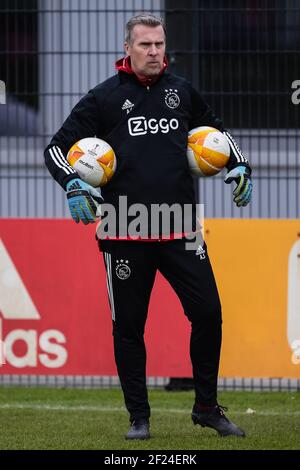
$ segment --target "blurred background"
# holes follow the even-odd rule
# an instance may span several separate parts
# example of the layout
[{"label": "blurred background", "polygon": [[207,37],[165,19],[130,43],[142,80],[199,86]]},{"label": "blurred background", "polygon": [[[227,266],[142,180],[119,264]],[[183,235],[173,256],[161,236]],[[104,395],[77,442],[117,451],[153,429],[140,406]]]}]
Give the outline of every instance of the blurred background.
[{"label": "blurred background", "polygon": [[[51,178],[44,165],[43,150],[75,104],[88,90],[115,73],[114,62],[123,55],[124,25],[130,17],[142,11],[150,11],[163,17],[166,23],[169,70],[190,80],[224,122],[251,163],[255,190],[252,204],[241,211],[233,205],[231,191],[223,182],[223,175],[196,181],[199,201],[205,203],[206,233],[215,254],[217,278],[224,287],[224,312],[228,312],[230,329],[225,327],[224,359],[222,375],[237,387],[247,386],[299,388],[300,314],[300,249],[299,245],[300,229],[300,131],[299,126],[300,106],[292,102],[293,82],[300,79],[300,6],[297,0],[80,0],[0,0],[0,79],[6,84],[6,104],[0,104],[0,215],[2,222],[21,221],[23,227],[28,219],[70,219],[64,193]],[[13,237],[0,224],[5,245],[12,255],[22,237]],[[33,369],[15,370],[11,363],[6,378],[16,374],[34,374]],[[165,369],[163,384],[176,371]],[[237,293],[243,298],[246,306],[236,306]],[[248,262],[250,267],[240,281],[241,270]],[[37,281],[28,279],[27,285],[37,286]],[[242,358],[235,369],[234,362],[239,354]],[[224,244],[231,249],[224,255]],[[237,342],[230,348],[233,335]],[[88,372],[89,377],[102,374]],[[183,368],[177,375],[186,375]],[[16,250],[15,257],[22,256]]]},{"label": "blurred background", "polygon": [[226,127],[231,130],[246,156],[251,160],[256,190],[252,205],[241,213],[233,207],[229,193],[222,183],[222,176],[200,182],[199,192],[201,201],[211,200],[206,209],[206,215],[216,217],[299,217],[299,179],[299,107],[291,102],[293,80],[299,79],[300,19],[299,3],[295,0],[238,0],[234,1],[210,0],[171,1],[149,0],[88,0],[84,2],[77,0],[0,0],[0,77],[7,85],[7,106],[0,106],[0,150],[1,192],[0,215],[4,217],[63,217],[68,214],[64,196],[50,179],[43,165],[42,151],[80,97],[93,87],[114,73],[114,61],[123,55],[124,25],[130,16],[144,9],[165,17],[168,32],[168,54],[171,71],[189,79],[223,120]]}]

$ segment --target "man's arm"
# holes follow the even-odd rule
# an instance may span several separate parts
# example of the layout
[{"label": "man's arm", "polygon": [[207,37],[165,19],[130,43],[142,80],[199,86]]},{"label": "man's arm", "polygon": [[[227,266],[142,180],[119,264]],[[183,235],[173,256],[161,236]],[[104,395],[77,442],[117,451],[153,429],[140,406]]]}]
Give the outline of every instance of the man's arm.
[{"label": "man's arm", "polygon": [[228,162],[226,166],[229,171],[238,166],[244,166],[248,167],[251,173],[250,165],[246,157],[242,153],[234,139],[228,131],[224,128],[222,120],[217,117],[212,111],[209,105],[204,101],[199,93],[192,87],[191,95],[192,105],[192,118],[190,124],[190,129],[200,126],[208,126],[213,127],[221,131],[226,137],[228,141],[230,148],[230,157]]},{"label": "man's arm", "polygon": [[230,157],[226,166],[228,170],[227,176],[224,181],[229,185],[232,181],[236,181],[236,187],[233,192],[234,201],[238,207],[245,206],[250,202],[252,193],[251,168],[247,159],[242,153],[237,144],[229,132],[225,129],[221,120],[214,115],[209,105],[204,101],[196,90],[192,88],[191,94],[192,106],[192,115],[190,123],[190,129],[200,126],[208,126],[213,127],[221,131],[226,137],[230,147]]},{"label": "man's arm", "polygon": [[100,188],[97,190],[88,184],[81,180],[76,172],[70,165],[67,160],[67,153],[74,143],[83,138],[95,136],[98,132],[100,126],[99,117],[98,106],[93,92],[90,92],[82,98],[74,108],[59,130],[53,137],[50,143],[45,150],[44,154],[46,166],[53,177],[62,187],[66,192],[69,207],[73,220],[77,223],[81,221],[85,224],[94,223],[100,214],[99,211],[102,200]]},{"label": "man's arm", "polygon": [[82,98],[73,109],[59,130],[53,137],[50,143],[46,148],[44,153],[45,163],[53,178],[65,189],[68,182],[75,178],[80,178],[75,171],[69,164],[66,158],[68,152],[74,143],[83,138],[95,136],[98,132],[99,128],[99,109],[93,92],[90,92]]}]

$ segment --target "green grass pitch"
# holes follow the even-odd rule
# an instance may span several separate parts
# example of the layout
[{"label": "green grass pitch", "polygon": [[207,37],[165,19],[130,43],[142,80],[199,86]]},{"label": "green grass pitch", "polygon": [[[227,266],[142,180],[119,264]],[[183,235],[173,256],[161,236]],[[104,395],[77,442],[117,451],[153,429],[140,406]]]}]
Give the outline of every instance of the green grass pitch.
[{"label": "green grass pitch", "polygon": [[246,431],[247,436],[244,440],[234,437],[221,438],[212,430],[193,425],[190,416],[193,399],[193,392],[168,392],[161,390],[150,390],[149,396],[152,409],[151,428],[152,439],[146,441],[125,441],[124,435],[128,428],[129,422],[120,390],[93,390],[26,388],[9,388],[0,388],[0,449],[105,449],[109,450],[126,449],[172,450],[248,449],[300,449],[300,394],[296,392],[224,392],[219,394],[219,403],[229,407],[228,416]]}]

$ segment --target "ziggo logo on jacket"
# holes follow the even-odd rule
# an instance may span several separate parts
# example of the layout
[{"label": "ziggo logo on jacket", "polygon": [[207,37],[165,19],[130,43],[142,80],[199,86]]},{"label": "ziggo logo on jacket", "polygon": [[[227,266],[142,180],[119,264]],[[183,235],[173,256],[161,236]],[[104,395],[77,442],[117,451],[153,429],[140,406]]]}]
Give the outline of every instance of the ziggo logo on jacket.
[{"label": "ziggo logo on jacket", "polygon": [[162,118],[158,120],[154,118],[147,119],[143,116],[139,116],[137,117],[133,117],[128,120],[128,128],[130,136],[135,136],[144,135],[149,132],[152,134],[156,134],[159,132],[166,134],[171,130],[177,130],[179,126],[179,121],[175,118],[170,119]]}]

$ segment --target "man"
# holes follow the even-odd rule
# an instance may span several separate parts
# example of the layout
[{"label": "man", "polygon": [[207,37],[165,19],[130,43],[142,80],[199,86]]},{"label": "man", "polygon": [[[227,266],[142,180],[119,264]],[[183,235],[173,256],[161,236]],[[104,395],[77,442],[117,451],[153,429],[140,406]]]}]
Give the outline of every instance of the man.
[{"label": "man", "polygon": [[[230,135],[223,129],[221,121],[214,116],[208,106],[186,80],[167,72],[165,30],[161,19],[146,13],[130,19],[126,26],[125,57],[116,63],[118,73],[93,89],[76,105],[45,151],[45,160],[50,173],[66,191],[72,216],[76,222],[91,223],[95,220],[94,198],[99,201],[96,190],[82,181],[66,161],[66,154],[73,144],[81,138],[96,136],[108,142],[114,148],[118,162],[118,170],[114,177],[102,190],[104,201],[113,205],[119,211],[119,197],[125,195],[129,205],[143,203],[150,211],[152,204],[177,204],[183,208],[187,203],[195,207],[195,196],[186,156],[188,130],[198,126],[212,126],[224,132],[232,148],[225,183],[237,182],[234,200],[238,206],[244,206],[250,202],[252,187],[249,165]],[[214,429],[222,436],[233,435],[242,437],[246,434],[224,415],[224,409],[217,403],[217,381],[221,341],[221,308],[217,289],[205,244],[197,251],[186,250],[186,234],[171,232],[167,238],[160,228],[154,241],[150,233],[139,240],[123,239],[118,235],[99,242],[105,261],[109,299],[112,312],[115,359],[127,409],[130,415],[130,429],[126,435],[126,439],[146,439],[150,437],[149,424],[150,411],[146,383],[146,354],[143,336],[149,300],[157,269],[167,279],[177,294],[192,327],[190,349],[195,389],[195,401],[192,412],[193,423]],[[168,100],[170,92],[174,99]]]}]

